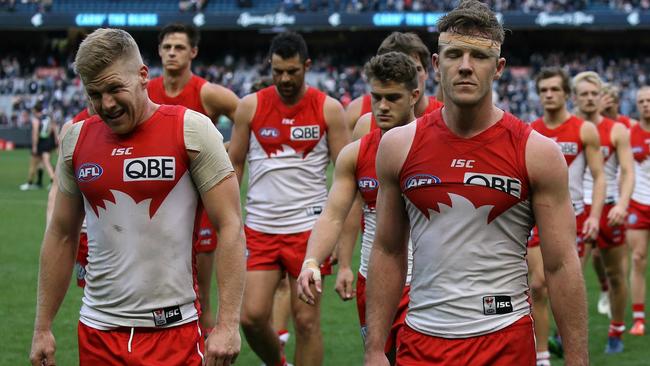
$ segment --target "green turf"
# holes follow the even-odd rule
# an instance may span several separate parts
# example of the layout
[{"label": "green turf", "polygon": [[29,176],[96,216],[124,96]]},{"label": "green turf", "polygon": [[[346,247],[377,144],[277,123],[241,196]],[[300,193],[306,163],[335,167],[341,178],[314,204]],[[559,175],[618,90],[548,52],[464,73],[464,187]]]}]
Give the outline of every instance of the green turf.
[{"label": "green turf", "polygon": [[[43,233],[46,190],[21,192],[17,187],[25,180],[29,155],[25,149],[11,152],[0,152],[0,277],[5,279],[0,282],[0,337],[2,344],[0,355],[0,365],[27,365],[32,332],[35,304],[39,249]],[[362,345],[360,340],[356,310],[354,302],[343,303],[332,290],[333,279],[329,279],[325,293],[322,320],[325,345],[325,365],[359,365],[362,361]],[[633,337],[628,335],[624,337],[626,350],[623,354],[611,356],[603,355],[608,323],[607,318],[596,313],[598,287],[592,269],[586,272],[589,293],[590,350],[592,365],[640,366],[650,364],[650,337]],[[77,351],[76,328],[82,291],[72,284],[56,319],[53,329],[57,343],[57,365],[77,365]],[[261,363],[250,350],[242,335],[242,352],[237,364],[257,366]],[[288,347],[289,360],[292,360],[294,337]],[[630,326],[630,315],[628,311],[626,324]],[[561,361],[553,360],[554,365],[562,365]]]}]

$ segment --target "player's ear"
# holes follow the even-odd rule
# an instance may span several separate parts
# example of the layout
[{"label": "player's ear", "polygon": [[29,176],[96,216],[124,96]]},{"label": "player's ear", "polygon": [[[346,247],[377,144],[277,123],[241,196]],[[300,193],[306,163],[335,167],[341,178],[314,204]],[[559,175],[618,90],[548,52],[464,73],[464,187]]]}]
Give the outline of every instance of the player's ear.
[{"label": "player's ear", "polygon": [[194,59],[198,54],[198,47],[192,47],[191,50],[191,54],[190,52],[191,58],[192,59]]},{"label": "player's ear", "polygon": [[304,65],[306,72],[310,68],[312,64],[312,60],[309,58],[307,58],[304,63]]},{"label": "player's ear", "polygon": [[433,55],[432,53],[432,66],[434,70],[434,77],[435,81],[439,83],[440,81],[439,59],[439,57],[438,53],[434,53]]},{"label": "player's ear", "polygon": [[494,80],[498,80],[501,76],[505,68],[506,64],[506,59],[502,57],[497,58],[496,72],[494,76]]},{"label": "player's ear", "polygon": [[140,67],[138,72],[139,80],[142,86],[146,87],[148,83],[149,79],[148,78],[148,68],[146,65],[142,64]]},{"label": "player's ear", "polygon": [[416,88],[411,91],[411,99],[412,97],[411,103],[411,107],[413,107],[417,102],[419,98],[420,94],[420,89],[418,88]]}]

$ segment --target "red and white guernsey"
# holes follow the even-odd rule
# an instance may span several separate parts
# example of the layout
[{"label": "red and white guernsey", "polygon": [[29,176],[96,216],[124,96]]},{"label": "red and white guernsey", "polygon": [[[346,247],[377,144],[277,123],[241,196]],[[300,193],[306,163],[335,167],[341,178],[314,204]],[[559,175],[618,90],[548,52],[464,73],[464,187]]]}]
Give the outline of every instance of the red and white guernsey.
[{"label": "red and white guernsey", "polygon": [[543,121],[542,117],[532,123],[531,127],[541,134],[553,140],[559,145],[564,156],[568,167],[569,181],[569,190],[574,209],[576,216],[584,212],[584,189],[583,182],[586,165],[586,159],[580,132],[584,121],[573,115],[559,126],[553,129],[549,129]]},{"label": "red and white guernsey", "polygon": [[650,132],[642,128],[641,123],[639,123],[631,127],[630,132],[630,139],[631,147],[634,159],[635,171],[635,185],[632,197],[632,200],[645,205],[650,205]]},{"label": "red and white guernsey", "polygon": [[400,174],[400,181],[410,221],[414,260],[409,309],[406,321],[410,327],[424,334],[448,338],[464,338],[487,334],[504,328],[530,313],[528,299],[527,239],[534,222],[529,193],[529,183],[525,160],[525,149],[531,128],[507,112],[502,119],[479,135],[468,139],[458,137],[449,130],[439,110],[418,119],[413,142]]},{"label": "red and white guernsey", "polygon": [[[368,265],[373,242],[376,234],[376,202],[379,184],[376,172],[376,156],[380,140],[382,136],[380,129],[376,129],[365,135],[360,141],[355,174],[357,182],[358,189],[364,201],[363,212],[364,225],[361,244],[361,251],[359,273],[365,278],[367,278]],[[409,240],[408,259],[408,264],[406,284],[408,285],[411,280],[413,256],[412,249],[412,244]]]},{"label": "red and white guernsey", "polygon": [[257,97],[257,108],[250,126],[251,130],[248,155],[249,171],[249,179],[246,208],[247,212],[246,225],[254,230],[271,234],[289,234],[311,230],[318,216],[322,211],[327,197],[326,170],[330,160],[327,139],[327,126],[323,112],[326,95],[310,86],[301,100],[295,106],[288,106],[283,103],[274,86],[270,86],[256,93]]},{"label": "red and white guernsey", "polygon": [[[74,125],[69,136],[78,135],[77,140],[62,147],[63,156],[71,155],[74,184],[83,197],[88,228],[88,261],[85,287],[80,322],[97,329],[109,329],[120,326],[135,327],[162,327],[179,325],[198,319],[196,285],[192,253],[193,233],[200,201],[197,189],[209,189],[199,172],[206,168],[199,163],[190,170],[190,162],[186,148],[207,154],[209,149],[201,136],[208,136],[206,142],[221,137],[206,117],[180,106],[161,105],[152,116],[127,135],[116,135],[97,115]],[[209,176],[221,180],[232,168],[222,147],[221,164],[213,164]],[[70,185],[61,180],[62,189]],[[202,145],[194,145],[198,139]]]},{"label": "red and white guernsey", "polygon": [[[600,150],[604,159],[604,172],[606,183],[606,202],[611,203],[616,201],[619,193],[618,176],[618,170],[619,164],[616,149],[611,140],[611,133],[613,128],[617,122],[605,117],[604,116],[600,123],[596,124],[600,138]],[[585,169],[584,178],[584,200],[587,205],[592,205],[593,178],[589,169]]]},{"label": "red and white guernsey", "polygon": [[193,74],[190,80],[184,87],[180,94],[174,97],[168,96],[165,91],[162,76],[150,80],[147,86],[148,94],[151,100],[158,104],[181,105],[198,112],[207,115],[207,113],[204,109],[201,101],[200,92],[202,87],[208,81]]}]

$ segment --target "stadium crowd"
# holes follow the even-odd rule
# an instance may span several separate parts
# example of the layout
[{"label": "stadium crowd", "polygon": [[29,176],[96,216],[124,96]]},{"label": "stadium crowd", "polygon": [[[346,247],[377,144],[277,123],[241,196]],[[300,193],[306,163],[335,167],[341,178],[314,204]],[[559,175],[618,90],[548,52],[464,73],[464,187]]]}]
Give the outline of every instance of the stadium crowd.
[{"label": "stadium crowd", "polygon": [[[625,57],[616,59],[593,55],[559,53],[543,54],[536,53],[531,55],[526,65],[508,67],[501,79],[494,84],[497,105],[526,121],[534,121],[542,112],[533,77],[542,67],[562,65],[572,75],[588,70],[592,70],[603,76],[606,81],[619,85],[622,90],[620,105],[621,114],[637,116],[634,98],[639,87],[648,84],[647,76],[650,72],[650,57]],[[42,101],[58,123],[68,120],[82,109],[85,102],[79,80],[75,77],[69,64],[65,68],[57,67],[55,60],[46,60],[45,66],[38,65],[34,59],[19,59],[15,57],[5,57],[0,60],[0,126],[29,127],[29,112],[36,102]],[[322,89],[345,105],[368,90],[362,74],[361,62],[333,65],[330,57],[315,57],[311,71],[307,76],[308,83]],[[234,91],[240,97],[250,92],[252,84],[261,77],[271,74],[267,64],[262,61],[262,54],[251,61],[229,55],[213,64],[195,62],[195,73],[211,82],[223,85]],[[435,95],[435,82],[430,72],[427,93]],[[162,71],[159,65],[153,64],[151,75],[158,76]]]}]

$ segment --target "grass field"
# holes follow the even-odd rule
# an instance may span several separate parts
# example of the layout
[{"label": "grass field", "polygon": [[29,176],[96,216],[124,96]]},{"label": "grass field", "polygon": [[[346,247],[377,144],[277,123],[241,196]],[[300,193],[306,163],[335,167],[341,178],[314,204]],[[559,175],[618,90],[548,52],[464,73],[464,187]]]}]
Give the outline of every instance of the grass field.
[{"label": "grass field", "polygon": [[[0,355],[0,366],[24,365],[28,363],[34,317],[39,250],[44,228],[46,190],[21,192],[17,188],[25,179],[29,156],[25,149],[11,152],[0,152],[0,278],[5,278],[0,283],[0,337],[2,344]],[[359,334],[358,323],[354,302],[343,303],[333,291],[333,278],[326,285],[322,319],[325,348],[325,365],[347,366],[362,364],[362,346]],[[586,276],[589,293],[589,320],[590,334],[589,343],[592,365],[639,366],[650,366],[650,336],[640,337],[625,336],[625,353],[609,356],[603,353],[607,335],[608,319],[596,313],[598,287],[592,270],[587,270]],[[77,346],[76,329],[82,291],[72,284],[56,318],[53,329],[57,344],[57,365],[77,365]],[[236,364],[256,366],[261,364],[246,343],[242,335],[242,352]],[[288,346],[288,356],[292,359],[294,338]],[[629,328],[631,316],[628,311],[626,322]],[[553,365],[562,365],[562,361],[553,359]]]}]

